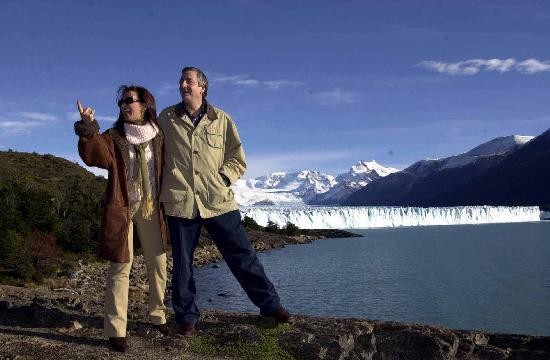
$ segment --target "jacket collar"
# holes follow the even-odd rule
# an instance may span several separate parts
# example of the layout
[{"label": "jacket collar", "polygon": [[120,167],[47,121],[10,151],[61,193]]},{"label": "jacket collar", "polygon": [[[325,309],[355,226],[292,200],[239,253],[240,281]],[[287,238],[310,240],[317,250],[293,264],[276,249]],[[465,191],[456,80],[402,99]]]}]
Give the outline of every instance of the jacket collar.
[{"label": "jacket collar", "polygon": [[[205,99],[206,110],[206,114],[210,121],[215,120],[218,118],[214,108],[215,107],[211,106]],[[186,114],[185,105],[181,102],[177,104],[176,105],[174,111],[175,115],[181,118],[182,117]]]}]

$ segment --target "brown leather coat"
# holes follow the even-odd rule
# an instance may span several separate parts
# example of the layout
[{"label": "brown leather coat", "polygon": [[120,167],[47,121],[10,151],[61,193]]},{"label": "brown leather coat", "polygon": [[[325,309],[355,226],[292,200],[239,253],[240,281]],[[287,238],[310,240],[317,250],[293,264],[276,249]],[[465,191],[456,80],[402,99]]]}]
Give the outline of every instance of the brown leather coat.
[{"label": "brown leather coat", "polygon": [[[130,262],[128,243],[128,236],[130,217],[129,195],[127,180],[129,159],[128,142],[116,128],[111,128],[100,135],[98,122],[86,123],[79,121],[75,123],[75,132],[79,137],[78,148],[80,156],[86,165],[102,168],[108,170],[108,178],[104,200],[104,210],[101,222],[101,227],[99,239],[99,257],[115,262]],[[161,179],[163,164],[163,147],[164,137],[162,131],[153,139],[153,144],[157,184],[162,184]],[[157,186],[156,207],[160,212],[160,227],[164,250],[168,249],[167,230],[165,220],[164,209],[158,201],[159,197],[160,186]],[[135,232],[133,238],[138,238]]]}]

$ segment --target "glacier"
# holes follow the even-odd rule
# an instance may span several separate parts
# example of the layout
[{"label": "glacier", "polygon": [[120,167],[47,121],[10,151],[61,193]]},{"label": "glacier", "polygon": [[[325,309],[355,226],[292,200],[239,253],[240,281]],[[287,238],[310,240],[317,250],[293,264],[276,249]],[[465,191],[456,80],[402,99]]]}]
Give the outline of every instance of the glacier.
[{"label": "glacier", "polygon": [[266,226],[269,220],[283,228],[288,221],[304,229],[352,229],[375,228],[407,226],[469,224],[502,223],[540,221],[542,214],[538,206],[513,207],[483,206],[445,207],[430,208],[408,207],[355,207],[305,206],[301,207],[269,206],[245,206],[240,209],[242,216],[247,216],[256,221],[259,225]]}]

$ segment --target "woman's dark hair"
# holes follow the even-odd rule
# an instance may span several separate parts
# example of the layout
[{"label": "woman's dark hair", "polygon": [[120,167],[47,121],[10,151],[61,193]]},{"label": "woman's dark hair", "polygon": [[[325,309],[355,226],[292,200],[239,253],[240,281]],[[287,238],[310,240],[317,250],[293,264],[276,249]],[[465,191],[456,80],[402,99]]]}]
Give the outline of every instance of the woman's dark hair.
[{"label": "woman's dark hair", "polygon": [[[144,119],[153,123],[157,124],[157,120],[156,105],[155,100],[152,94],[145,88],[141,86],[135,85],[121,85],[117,91],[117,102],[123,98],[124,94],[132,90],[136,92],[139,100],[143,101],[146,106],[146,109],[144,113]],[[124,119],[121,108],[119,111],[119,115],[117,120],[114,125],[114,126],[120,133],[124,134]]]}]

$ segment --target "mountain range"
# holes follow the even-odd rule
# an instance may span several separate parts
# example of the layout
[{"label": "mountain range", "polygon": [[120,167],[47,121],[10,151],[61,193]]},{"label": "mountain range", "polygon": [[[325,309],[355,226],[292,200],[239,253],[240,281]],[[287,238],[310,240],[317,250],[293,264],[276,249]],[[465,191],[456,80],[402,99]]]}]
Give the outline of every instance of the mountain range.
[{"label": "mountain range", "polygon": [[491,205],[532,205],[550,207],[550,193],[545,187],[550,181],[550,129],[537,137],[516,135],[499,137],[479,145],[464,153],[440,159],[429,159],[417,161],[402,171],[380,165],[375,161],[360,161],[351,167],[347,173],[334,176],[311,170],[287,173],[278,172],[252,179],[238,181],[234,186],[236,200],[242,205],[309,205],[418,206],[423,207],[440,206]]},{"label": "mountain range", "polygon": [[233,188],[237,202],[241,205],[301,205],[305,204],[324,205],[338,205],[354,192],[362,188],[372,181],[400,170],[383,166],[374,161],[360,161],[351,167],[348,172],[334,176],[311,170],[305,170],[297,172],[277,172],[251,179],[237,181]]},{"label": "mountain range", "polygon": [[514,135],[495,139],[481,145],[463,154],[442,159],[419,161],[400,172],[372,182],[366,187],[354,193],[342,203],[346,205],[383,206],[420,206],[424,207],[439,206],[494,205],[510,206],[515,205],[530,205],[546,207],[550,204],[550,194],[547,189],[550,178],[550,130],[536,137]]}]

